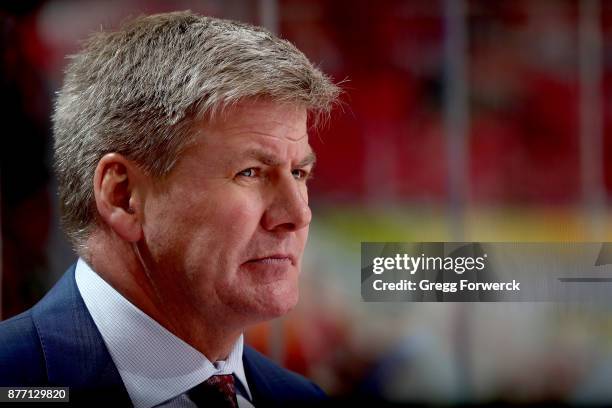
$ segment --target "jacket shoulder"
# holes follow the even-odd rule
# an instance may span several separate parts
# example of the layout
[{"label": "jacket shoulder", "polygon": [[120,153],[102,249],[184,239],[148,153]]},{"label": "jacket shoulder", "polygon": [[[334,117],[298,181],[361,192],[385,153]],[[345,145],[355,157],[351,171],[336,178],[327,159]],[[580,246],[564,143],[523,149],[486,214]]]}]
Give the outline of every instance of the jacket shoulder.
[{"label": "jacket shoulder", "polygon": [[47,381],[44,357],[40,340],[32,318],[32,313],[31,309],[0,323],[0,386],[35,385],[44,385]]},{"label": "jacket shoulder", "polygon": [[244,354],[247,365],[251,366],[251,371],[257,371],[260,375],[264,376],[267,384],[274,384],[274,388],[275,399],[287,401],[309,401],[324,400],[328,398],[323,390],[313,382],[303,376],[281,367],[268,358],[251,347],[246,346],[244,350]]}]

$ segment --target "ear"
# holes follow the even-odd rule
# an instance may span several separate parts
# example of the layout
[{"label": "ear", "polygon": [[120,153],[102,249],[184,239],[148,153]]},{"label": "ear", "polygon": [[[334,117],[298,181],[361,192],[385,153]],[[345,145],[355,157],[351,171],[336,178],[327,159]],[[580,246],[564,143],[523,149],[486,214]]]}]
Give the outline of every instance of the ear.
[{"label": "ear", "polygon": [[108,153],[101,158],[96,168],[94,178],[94,194],[98,212],[103,221],[122,239],[129,242],[138,242],[142,237],[143,203],[145,184],[148,178],[136,164],[117,153]]}]

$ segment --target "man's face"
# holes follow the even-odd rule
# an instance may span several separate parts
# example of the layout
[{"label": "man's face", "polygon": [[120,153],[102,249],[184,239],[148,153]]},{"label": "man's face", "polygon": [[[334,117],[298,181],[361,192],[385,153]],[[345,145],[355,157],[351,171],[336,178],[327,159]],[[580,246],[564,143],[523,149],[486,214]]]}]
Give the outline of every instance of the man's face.
[{"label": "man's face", "polygon": [[155,186],[145,204],[143,228],[150,278],[163,302],[172,309],[187,310],[212,318],[251,323],[284,314],[296,304],[298,297],[298,276],[311,218],[308,200],[306,181],[312,168],[314,157],[308,142],[305,108],[264,102],[253,102],[239,105],[227,111],[225,115],[214,123],[202,124],[196,128],[197,142],[185,152],[169,176]]}]

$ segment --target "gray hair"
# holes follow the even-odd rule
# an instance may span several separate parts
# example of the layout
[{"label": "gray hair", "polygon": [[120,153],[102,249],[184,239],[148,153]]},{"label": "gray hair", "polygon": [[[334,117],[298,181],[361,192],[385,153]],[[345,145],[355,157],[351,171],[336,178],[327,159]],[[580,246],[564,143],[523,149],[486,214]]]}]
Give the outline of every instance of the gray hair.
[{"label": "gray hair", "polygon": [[58,95],[54,111],[55,164],[64,230],[78,251],[97,223],[97,213],[93,191],[93,176],[98,162],[106,153],[117,152],[132,160],[155,177],[162,177],[170,172],[191,140],[193,121],[203,117],[212,118],[228,107],[248,98],[266,97],[275,102],[294,103],[307,108],[312,120],[325,116],[337,101],[340,90],[292,44],[276,37],[264,29],[241,23],[196,15],[190,12],[176,12],[136,18],[115,31],[94,33],[85,43],[82,51],[74,56],[67,68],[63,86]]}]

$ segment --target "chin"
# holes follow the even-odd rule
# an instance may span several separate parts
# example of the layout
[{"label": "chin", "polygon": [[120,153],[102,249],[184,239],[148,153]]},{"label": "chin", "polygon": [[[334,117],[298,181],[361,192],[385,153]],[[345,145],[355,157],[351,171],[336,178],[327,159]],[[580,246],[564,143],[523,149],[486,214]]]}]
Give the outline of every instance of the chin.
[{"label": "chin", "polygon": [[282,293],[277,293],[269,298],[269,301],[262,305],[262,310],[260,310],[260,320],[268,320],[280,317],[294,309],[298,302],[299,298],[299,293],[296,287],[295,291],[291,289]]},{"label": "chin", "polygon": [[230,286],[219,291],[222,295],[222,303],[240,320],[242,324],[248,325],[255,324],[282,316],[292,310],[296,305],[299,299],[299,293],[297,279],[290,279],[270,284],[265,284],[249,290],[232,291]]},{"label": "chin", "polygon": [[284,315],[294,309],[298,302],[299,298],[296,291],[296,295],[289,300],[279,305],[279,307],[275,310],[274,317],[279,317]]}]

